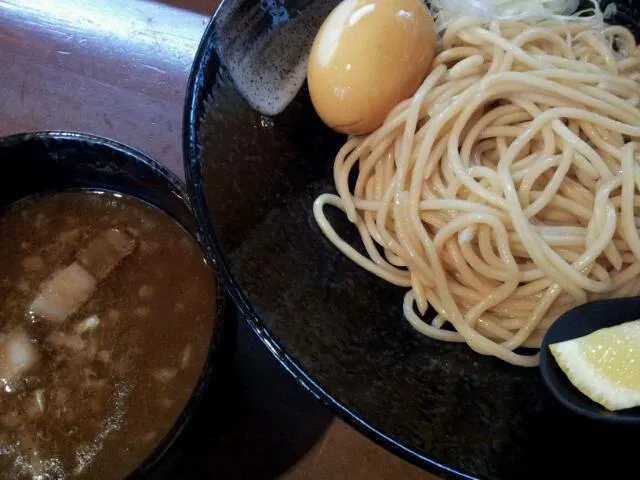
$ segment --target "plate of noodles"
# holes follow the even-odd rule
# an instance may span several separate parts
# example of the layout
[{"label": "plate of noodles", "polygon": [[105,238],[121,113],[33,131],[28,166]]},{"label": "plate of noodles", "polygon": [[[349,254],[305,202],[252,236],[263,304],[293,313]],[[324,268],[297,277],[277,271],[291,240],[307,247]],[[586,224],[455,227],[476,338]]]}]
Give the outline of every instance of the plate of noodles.
[{"label": "plate of noodles", "polygon": [[352,425],[399,455],[443,477],[497,479],[559,477],[591,478],[598,472],[625,472],[636,467],[629,427],[590,421],[565,409],[544,388],[538,367],[540,342],[549,326],[566,310],[592,300],[640,294],[640,51],[635,40],[640,31],[640,1],[605,2],[493,0],[440,0],[425,4],[417,0],[224,0],[214,16],[201,43],[191,75],[185,109],[184,142],[189,191],[200,227],[231,293],[259,337],[300,383]]}]

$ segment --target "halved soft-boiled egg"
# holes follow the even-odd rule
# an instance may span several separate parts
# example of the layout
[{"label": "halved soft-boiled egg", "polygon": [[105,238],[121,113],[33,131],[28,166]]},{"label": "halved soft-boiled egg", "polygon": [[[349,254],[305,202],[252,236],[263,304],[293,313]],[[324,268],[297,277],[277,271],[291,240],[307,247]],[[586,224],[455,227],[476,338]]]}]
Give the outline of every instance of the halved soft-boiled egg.
[{"label": "halved soft-boiled egg", "polygon": [[436,50],[436,37],[434,21],[422,0],[343,0],[328,16],[315,37],[308,63],[307,78],[312,102],[317,113],[328,126],[339,132],[355,135],[370,133],[381,125],[389,112],[401,101],[411,96],[418,88],[428,73]]}]

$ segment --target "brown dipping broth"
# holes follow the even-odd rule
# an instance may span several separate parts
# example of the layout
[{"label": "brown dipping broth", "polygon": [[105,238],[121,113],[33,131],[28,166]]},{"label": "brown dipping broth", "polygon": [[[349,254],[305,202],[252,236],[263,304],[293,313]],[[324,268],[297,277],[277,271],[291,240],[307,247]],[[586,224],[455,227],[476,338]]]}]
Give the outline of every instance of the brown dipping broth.
[{"label": "brown dipping broth", "polygon": [[[195,241],[181,226],[165,213],[135,198],[115,193],[82,190],[58,193],[25,199],[9,207],[0,220],[0,339],[21,328],[39,352],[39,360],[16,381],[0,391],[0,478],[84,478],[121,479],[146,459],[158,442],[164,438],[189,400],[207,357],[215,315],[215,279]],[[29,314],[28,310],[41,285],[57,270],[73,262],[77,252],[103,231],[113,227],[126,231],[135,238],[136,248],[97,287],[87,302],[60,325]],[[99,322],[81,323],[95,314]]]}]

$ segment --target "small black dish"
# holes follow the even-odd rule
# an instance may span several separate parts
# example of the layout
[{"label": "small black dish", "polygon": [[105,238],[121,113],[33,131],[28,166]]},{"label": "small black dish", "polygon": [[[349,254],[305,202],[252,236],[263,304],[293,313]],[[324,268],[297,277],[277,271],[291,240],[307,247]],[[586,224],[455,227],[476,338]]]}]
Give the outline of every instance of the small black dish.
[{"label": "small black dish", "polygon": [[542,377],[550,391],[561,403],[574,412],[594,420],[629,425],[640,425],[640,407],[622,410],[613,412],[592,401],[578,390],[569,380],[557,363],[549,348],[551,344],[584,336],[603,328],[611,327],[640,318],[640,296],[616,299],[604,300],[583,304],[568,311],[557,319],[547,332],[543,340],[540,355],[540,366]]},{"label": "small black dish", "polygon": [[[0,208],[31,195],[71,189],[93,189],[113,191],[134,196],[161,209],[179,223],[200,243],[183,184],[173,173],[141,153],[111,140],[85,134],[68,132],[38,132],[12,135],[0,139]],[[162,465],[165,458],[177,441],[207,394],[224,384],[233,352],[235,328],[235,310],[232,303],[227,300],[218,277],[216,321],[214,327],[208,356],[198,381],[186,406],[165,438],[158,443],[149,457],[133,471],[129,478],[144,478]],[[213,263],[209,255],[204,254],[205,258],[217,278]]]}]

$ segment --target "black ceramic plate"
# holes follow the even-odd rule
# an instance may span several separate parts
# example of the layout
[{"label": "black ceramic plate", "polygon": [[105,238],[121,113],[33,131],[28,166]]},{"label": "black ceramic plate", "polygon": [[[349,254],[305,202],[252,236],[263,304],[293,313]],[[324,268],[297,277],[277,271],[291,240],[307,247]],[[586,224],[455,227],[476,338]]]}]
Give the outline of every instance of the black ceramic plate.
[{"label": "black ceramic plate", "polygon": [[[332,2],[305,0],[263,1],[225,0],[208,28],[197,55],[190,81],[185,114],[185,152],[190,194],[205,240],[216,255],[231,292],[259,336],[279,360],[304,386],[365,434],[418,465],[445,477],[506,479],[537,478],[593,478],[597,471],[610,473],[637,471],[634,441],[627,437],[639,431],[587,420],[565,409],[544,389],[538,369],[517,368],[475,353],[464,345],[442,343],[421,336],[408,325],[401,312],[402,292],[354,265],[328,243],[315,224],[311,210],[316,195],[332,190],[332,160],[345,138],[330,132],[316,117],[304,86],[290,107],[274,117],[264,118],[247,104],[230,79],[226,62],[238,62],[263,32],[272,32],[259,48],[269,49],[283,32],[297,29],[296,22],[308,21],[306,28],[316,29]],[[619,21],[631,26],[638,13],[628,3],[619,2]],[[336,219],[342,233],[356,239],[347,222]],[[255,82],[271,66],[257,64]],[[297,54],[294,48],[283,52],[284,63]]]}]

